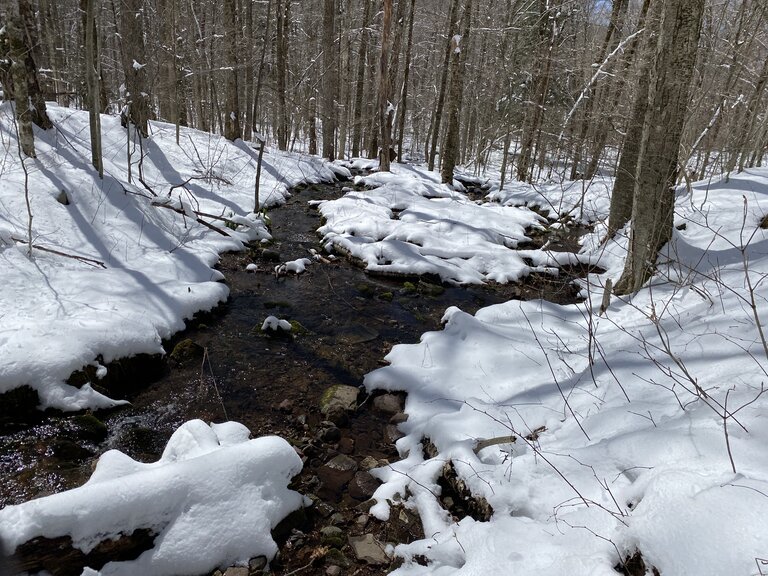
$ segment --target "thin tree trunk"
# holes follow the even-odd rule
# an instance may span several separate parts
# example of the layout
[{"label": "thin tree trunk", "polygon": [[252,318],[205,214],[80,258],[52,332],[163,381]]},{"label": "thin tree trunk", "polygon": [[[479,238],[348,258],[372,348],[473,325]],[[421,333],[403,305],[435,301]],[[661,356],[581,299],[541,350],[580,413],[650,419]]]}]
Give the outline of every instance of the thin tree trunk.
[{"label": "thin tree trunk", "polygon": [[365,73],[369,39],[370,16],[372,2],[369,0],[362,0],[364,5],[363,19],[360,43],[358,51],[357,62],[356,87],[355,92],[353,126],[352,151],[352,157],[359,157],[361,148],[363,128],[363,119],[365,83]]},{"label": "thin tree trunk", "polygon": [[398,107],[397,151],[397,162],[403,162],[402,157],[405,125],[405,118],[407,110],[408,83],[411,64],[413,37],[413,28],[416,0],[411,0],[408,21],[408,32],[401,97]]},{"label": "thin tree trunk", "polygon": [[392,116],[389,89],[391,85],[389,79],[389,69],[388,62],[391,49],[391,36],[390,32],[392,13],[392,0],[383,0],[383,17],[379,75],[379,93],[378,98],[379,120],[381,139],[381,148],[379,152],[379,171],[390,171],[390,156]]},{"label": "thin tree trunk", "polygon": [[323,21],[323,61],[324,67],[322,97],[322,139],[323,157],[333,160],[335,156],[335,135],[337,127],[337,112],[336,108],[338,89],[338,62],[334,47],[336,35],[335,28],[335,13],[336,5],[335,0],[324,0]]},{"label": "thin tree trunk", "polygon": [[229,70],[227,70],[226,95],[227,107],[225,111],[225,122],[224,135],[228,140],[233,141],[241,137],[242,133],[240,123],[239,91],[238,80],[238,59],[239,39],[237,17],[235,7],[235,0],[224,0],[223,12],[225,31],[225,50]]},{"label": "thin tree trunk", "polygon": [[454,21],[458,13],[459,0],[453,0],[450,8],[447,37],[448,35],[443,65],[438,100],[434,112],[434,120],[432,129],[431,143],[428,160],[428,168],[430,171],[434,170],[435,162],[435,158],[437,151],[437,142],[440,136],[440,127],[442,119],[442,113],[446,94],[446,90],[453,39],[452,34],[454,27]]},{"label": "thin tree trunk", "polygon": [[103,166],[101,144],[100,105],[99,98],[99,78],[97,73],[98,65],[98,55],[95,20],[95,13],[97,9],[96,3],[100,4],[99,0],[86,0],[86,15],[85,36],[84,40],[86,51],[85,63],[86,67],[86,79],[88,90],[89,121],[92,165],[99,172],[99,177],[103,179]]}]

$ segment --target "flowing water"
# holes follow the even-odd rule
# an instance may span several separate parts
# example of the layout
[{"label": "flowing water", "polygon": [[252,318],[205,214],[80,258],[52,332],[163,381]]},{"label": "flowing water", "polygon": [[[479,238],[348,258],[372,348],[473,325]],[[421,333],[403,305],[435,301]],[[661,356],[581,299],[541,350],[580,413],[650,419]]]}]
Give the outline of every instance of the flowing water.
[{"label": "flowing water", "polygon": [[[0,507],[81,485],[88,477],[93,463],[101,452],[114,447],[141,461],[156,461],[172,431],[187,419],[201,418],[207,421],[237,420],[249,427],[253,435],[279,434],[301,445],[319,422],[318,399],[328,387],[339,383],[360,387],[364,375],[382,364],[384,357],[396,343],[416,342],[423,332],[438,329],[445,308],[454,304],[467,312],[512,298],[543,298],[572,302],[576,294],[568,279],[530,278],[521,286],[439,286],[416,278],[375,278],[343,258],[326,263],[312,263],[302,275],[276,276],[273,270],[278,263],[310,256],[310,249],[319,250],[319,215],[308,200],[340,197],[344,183],[314,185],[297,189],[286,205],[270,212],[274,243],[265,250],[259,248],[223,255],[218,266],[231,290],[230,299],[210,313],[199,314],[165,346],[169,352],[183,340],[188,354],[171,355],[170,360],[138,359],[155,367],[149,370],[128,369],[129,362],[120,368],[124,375],[117,388],[132,402],[130,406],[95,415],[99,418],[42,413],[36,421],[0,431]],[[355,444],[355,456],[394,457],[392,447],[385,435],[386,421],[368,411],[353,419],[346,433]],[[269,337],[259,329],[268,314],[292,321],[296,326],[291,337]],[[308,462],[313,468],[320,464],[309,450]],[[246,265],[256,263],[260,271],[246,272]]]}]

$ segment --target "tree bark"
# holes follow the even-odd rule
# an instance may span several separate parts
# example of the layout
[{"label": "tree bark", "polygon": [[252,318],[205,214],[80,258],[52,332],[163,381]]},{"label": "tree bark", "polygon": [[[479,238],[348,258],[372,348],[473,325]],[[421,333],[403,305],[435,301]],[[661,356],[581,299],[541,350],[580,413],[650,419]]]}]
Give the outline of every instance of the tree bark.
[{"label": "tree bark", "polygon": [[391,36],[392,0],[383,0],[383,17],[379,75],[379,86],[378,103],[381,146],[379,153],[379,171],[390,171],[390,154],[391,138],[392,116],[389,90],[390,88],[388,59],[391,48]]},{"label": "tree bark", "polygon": [[29,101],[27,75],[27,69],[25,63],[25,58],[27,51],[23,38],[23,28],[20,16],[12,15],[5,27],[9,45],[10,71],[13,84],[13,93],[15,104],[15,117],[17,126],[19,143],[22,153],[31,159],[36,157],[32,124],[32,113],[29,106]]},{"label": "tree bark", "polygon": [[238,21],[234,4],[236,0],[224,0],[223,13],[225,29],[225,51],[229,70],[227,70],[226,97],[227,107],[225,111],[224,126],[224,135],[230,142],[242,137],[240,122],[239,92],[238,79],[238,52],[239,46]]},{"label": "tree bark", "polygon": [[411,0],[408,21],[408,32],[404,68],[403,81],[400,101],[398,105],[397,152],[397,161],[402,162],[403,145],[405,126],[405,119],[407,108],[408,85],[412,54],[413,34],[413,28],[416,0]]},{"label": "tree bark", "polygon": [[146,137],[148,133],[148,122],[150,113],[149,96],[143,27],[142,0],[124,0],[121,17],[122,39],[122,56],[126,87],[124,117],[126,121],[134,125],[142,137]]},{"label": "tree bark", "polygon": [[324,67],[322,97],[322,151],[323,157],[333,160],[335,156],[335,135],[337,127],[337,115],[336,106],[338,90],[338,62],[334,45],[336,36],[335,25],[335,13],[336,5],[335,0],[324,0],[323,21],[323,61]]},{"label": "tree bark", "polygon": [[468,45],[471,22],[472,0],[467,0],[462,17],[460,27],[461,33],[452,36],[452,51],[450,65],[450,91],[448,99],[448,122],[445,141],[441,154],[441,181],[450,185],[453,181],[453,174],[459,151],[459,125],[463,94],[463,71]]},{"label": "tree bark", "polygon": [[365,72],[369,40],[370,15],[372,2],[368,0],[363,0],[364,7],[361,36],[357,59],[356,87],[355,92],[353,125],[352,152],[352,157],[359,157],[362,143],[365,81]]},{"label": "tree bark", "polygon": [[428,168],[430,171],[434,170],[437,147],[437,142],[440,136],[440,127],[442,120],[442,113],[445,99],[450,59],[452,48],[452,33],[454,29],[454,21],[458,13],[459,0],[452,0],[449,17],[446,48],[442,70],[440,86],[438,97],[434,112],[434,119],[431,129],[431,142],[428,160]]},{"label": "tree bark", "polygon": [[679,148],[696,58],[705,0],[666,0],[663,5],[663,16],[656,49],[648,96],[649,104],[645,119],[635,187],[629,252],[624,271],[615,289],[618,295],[638,291],[653,272],[658,251],[671,237],[673,226],[674,190]]},{"label": "tree bark", "polygon": [[85,65],[86,69],[86,81],[88,88],[89,123],[92,165],[98,171],[99,177],[103,179],[103,166],[101,142],[100,106],[99,97],[99,80],[98,71],[99,67],[98,58],[98,50],[95,21],[96,10],[101,8],[99,0],[85,0],[86,5],[85,14],[86,19],[84,44],[86,49]]}]

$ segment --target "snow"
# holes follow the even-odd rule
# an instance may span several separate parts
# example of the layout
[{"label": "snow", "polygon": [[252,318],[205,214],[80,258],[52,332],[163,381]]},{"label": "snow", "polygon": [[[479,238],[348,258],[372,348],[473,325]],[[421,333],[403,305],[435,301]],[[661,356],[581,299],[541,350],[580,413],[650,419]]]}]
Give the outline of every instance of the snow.
[{"label": "snow", "polygon": [[[768,418],[768,394],[763,394],[768,358],[753,314],[748,286],[754,286],[758,318],[765,318],[768,289],[760,280],[768,273],[768,234],[757,226],[768,210],[768,170],[751,170],[727,179],[696,183],[691,194],[679,190],[675,225],[684,225],[662,255],[660,273],[645,289],[630,297],[614,298],[604,316],[597,316],[605,281],[620,276],[627,244],[625,233],[601,247],[596,233],[585,239],[584,252],[599,253],[607,274],[583,284],[586,303],[562,306],[542,301],[511,301],[468,314],[454,307],[446,311],[443,330],[424,334],[418,344],[396,345],[386,358],[391,364],[365,376],[366,389],[406,390],[408,420],[399,426],[406,436],[396,443],[403,459],[375,472],[384,482],[375,495],[374,515],[386,519],[392,501],[403,499],[420,513],[427,539],[395,547],[406,563],[394,572],[397,576],[416,574],[615,574],[613,567],[636,550],[662,574],[755,575],[768,556]],[[488,522],[453,518],[441,504],[437,477],[449,461],[474,495],[484,497],[495,511]],[[507,204],[541,201],[573,209],[576,183],[564,187],[515,185],[500,199]],[[603,219],[606,215],[600,182],[582,204]],[[512,435],[496,444],[474,452],[477,441]],[[439,454],[429,459],[422,450],[429,439]]]},{"label": "snow", "polygon": [[310,265],[313,261],[308,258],[300,258],[295,260],[286,262],[275,267],[275,273],[279,275],[290,273],[297,274],[297,275],[302,273],[306,270],[306,266]]},{"label": "snow", "polygon": [[303,496],[287,488],[290,479],[301,471],[301,461],[292,447],[282,438],[266,437],[249,440],[249,430],[236,422],[208,425],[198,419],[182,425],[171,437],[161,458],[155,463],[141,463],[116,450],[108,451],[101,456],[89,481],[81,487],[0,510],[0,541],[8,554],[20,544],[38,536],[53,537],[69,535],[75,547],[87,553],[101,541],[140,529],[149,529],[156,533],[155,546],[132,561],[107,563],[99,572],[87,571],[91,575],[115,576],[126,575],[162,576],[186,573],[202,573],[237,563],[246,565],[250,558],[261,555],[272,558],[278,549],[269,532],[283,517],[303,504]]},{"label": "snow", "polygon": [[[33,239],[38,245],[103,262],[105,268],[38,250],[30,261],[25,245],[10,239],[27,240],[27,213],[24,201],[24,175],[17,157],[7,154],[0,166],[0,267],[4,271],[0,302],[0,393],[26,384],[38,391],[41,406],[72,410],[106,407],[118,404],[87,386],[78,389],[64,383],[71,373],[99,359],[104,365],[117,358],[143,353],[163,353],[162,340],[185,327],[185,321],[199,310],[209,310],[227,298],[228,290],[215,266],[221,251],[242,249],[244,242],[270,238],[262,217],[252,213],[256,154],[244,141],[231,143],[222,138],[181,127],[179,146],[175,145],[175,126],[152,121],[150,137],[143,142],[142,178],[157,196],[153,196],[139,181],[138,143],[133,154],[132,181],[129,185],[126,162],[126,133],[117,117],[102,116],[105,179],[101,181],[90,166],[88,113],[48,105],[55,128],[46,132],[35,129],[37,160],[26,160],[33,220]],[[263,157],[260,205],[270,207],[285,201],[290,187],[300,183],[332,180],[347,169],[314,158],[267,149]],[[12,150],[16,150],[10,103],[0,105],[0,135]],[[224,236],[198,223],[194,211],[228,219],[237,229],[225,228],[224,221],[207,217],[201,218],[224,231]],[[55,200],[62,190],[66,191],[71,203],[66,207]],[[183,215],[163,206],[185,211]]]},{"label": "snow", "polygon": [[289,321],[283,319],[279,319],[273,315],[269,315],[264,321],[261,328],[261,331],[273,330],[274,331],[280,330],[289,331],[293,328]]},{"label": "snow", "polygon": [[435,274],[445,282],[459,284],[515,281],[533,272],[556,274],[558,264],[592,260],[565,253],[515,249],[522,243],[530,240],[526,234],[527,228],[542,229],[548,221],[528,208],[486,203],[479,205],[453,189],[440,183],[439,176],[416,166],[394,164],[391,173],[377,173],[356,179],[356,183],[371,188],[361,191],[351,191],[338,200],[319,202],[318,207],[326,222],[320,229],[326,250],[338,249],[364,262],[368,271],[387,274]]}]

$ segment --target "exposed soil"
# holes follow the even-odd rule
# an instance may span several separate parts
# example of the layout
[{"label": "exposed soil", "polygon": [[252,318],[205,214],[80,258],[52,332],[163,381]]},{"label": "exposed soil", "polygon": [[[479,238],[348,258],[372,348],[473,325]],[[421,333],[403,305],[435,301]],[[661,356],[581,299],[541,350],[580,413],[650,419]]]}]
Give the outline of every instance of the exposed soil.
[{"label": "exposed soil", "polygon": [[[274,269],[278,263],[310,256],[309,249],[321,249],[315,231],[320,223],[318,212],[307,201],[340,196],[342,185],[314,185],[296,190],[287,205],[270,213],[275,244],[223,256],[218,266],[231,290],[230,299],[210,313],[200,314],[166,345],[168,352],[183,343],[163,364],[164,370],[110,386],[131,401],[131,406],[97,415],[107,429],[93,431],[94,422],[61,415],[42,415],[38,422],[17,425],[0,436],[0,507],[77,486],[87,478],[97,455],[114,447],[141,461],[156,461],[171,433],[183,422],[196,417],[209,421],[237,420],[248,426],[254,436],[277,434],[291,441],[305,460],[304,472],[294,480],[294,488],[305,494],[318,494],[314,507],[280,527],[281,554],[271,565],[274,574],[287,574],[302,567],[301,574],[325,574],[328,565],[342,565],[341,574],[383,574],[393,567],[357,562],[346,543],[347,535],[372,534],[381,542],[406,542],[423,536],[417,519],[404,510],[393,512],[393,521],[383,524],[369,516],[364,494],[351,495],[352,490],[322,491],[318,474],[322,466],[337,454],[347,454],[359,464],[368,456],[380,463],[398,458],[393,444],[397,432],[388,415],[371,410],[372,401],[360,393],[361,408],[335,428],[322,423],[318,408],[323,391],[337,383],[360,387],[364,375],[380,366],[393,344],[417,341],[424,331],[437,330],[446,307],[455,305],[469,312],[510,299],[542,298],[571,303],[577,296],[567,273],[556,279],[535,275],[520,285],[458,287],[437,285],[420,279],[374,278],[342,258],[326,263],[313,263],[301,276],[275,276]],[[270,337],[259,330],[268,314],[294,322],[295,328],[291,337]],[[345,541],[337,542],[319,530],[332,525],[342,529]],[[246,272],[246,266],[254,262],[260,271]]]}]

